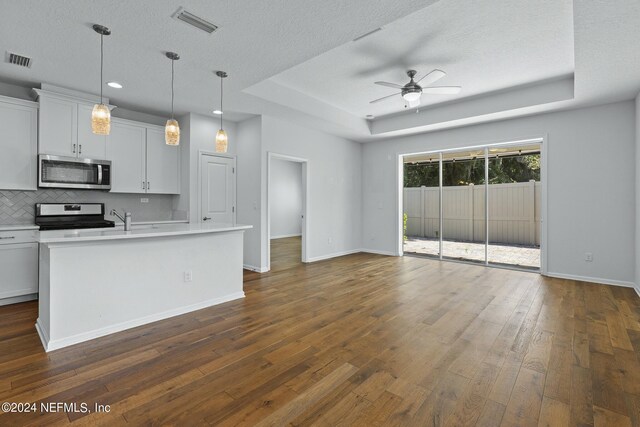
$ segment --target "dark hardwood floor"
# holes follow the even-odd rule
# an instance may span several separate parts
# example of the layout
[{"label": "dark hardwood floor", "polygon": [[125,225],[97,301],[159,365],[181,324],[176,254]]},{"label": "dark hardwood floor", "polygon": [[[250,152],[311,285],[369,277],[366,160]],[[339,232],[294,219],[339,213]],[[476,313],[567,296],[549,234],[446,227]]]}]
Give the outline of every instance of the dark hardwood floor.
[{"label": "dark hardwood floor", "polygon": [[321,425],[400,425],[497,426],[554,425],[613,426],[640,425],[640,300],[631,289],[544,278],[536,274],[409,257],[400,258],[358,254],[306,265],[275,257],[272,272],[265,274],[245,273],[246,298],[46,354],[33,328],[38,304],[31,302],[0,308],[0,402],[54,402],[110,405],[110,413],[55,412],[0,413],[0,425],[44,425],[73,423],[80,425]]}]

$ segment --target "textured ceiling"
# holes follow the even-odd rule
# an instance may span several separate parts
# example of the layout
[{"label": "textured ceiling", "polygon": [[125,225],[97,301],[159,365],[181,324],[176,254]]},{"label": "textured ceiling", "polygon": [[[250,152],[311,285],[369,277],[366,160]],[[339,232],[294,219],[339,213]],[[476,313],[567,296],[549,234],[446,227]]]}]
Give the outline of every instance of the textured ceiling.
[{"label": "textured ceiling", "polygon": [[[99,36],[90,29],[92,23],[107,25],[113,34],[105,39],[105,81],[116,80],[125,86],[123,90],[104,89],[113,103],[157,113],[166,113],[170,108],[170,63],[163,53],[168,50],[178,52],[182,58],[176,64],[176,109],[179,114],[190,111],[207,114],[219,104],[219,81],[212,70],[224,69],[231,75],[225,82],[227,109],[248,113],[259,113],[267,107],[263,102],[252,103],[240,90],[338,46],[371,29],[390,22],[427,5],[433,1],[405,0],[400,1],[336,0],[310,1],[288,0],[244,0],[240,1],[206,0],[108,0],[59,0],[53,1],[31,0],[10,1],[2,0],[0,19],[0,48],[3,54],[8,50],[33,57],[33,68],[23,69],[0,62],[0,79],[35,84],[43,82],[95,93],[99,91]],[[221,27],[215,34],[208,35],[170,17],[181,6]]]},{"label": "textured ceiling", "polygon": [[459,95],[422,95],[422,106],[425,106],[570,74],[574,71],[572,0],[450,0],[440,2],[393,22],[374,34],[358,41],[343,45],[292,68],[272,78],[276,83],[296,90],[364,118],[368,114],[379,116],[404,110],[404,102],[400,96],[372,105],[368,101],[398,92],[392,88],[373,85],[379,80],[403,84],[409,81],[404,71],[415,68],[420,75],[437,68],[444,70],[448,75],[433,85],[460,85],[463,89]]},{"label": "textured ceiling", "polygon": [[[239,121],[254,114],[269,114],[355,140],[365,141],[550,111],[630,99],[640,91],[640,0],[376,0],[245,0],[233,2],[218,0],[55,0],[0,0],[0,55],[8,50],[30,56],[35,60],[30,70],[0,62],[0,80],[35,86],[45,82],[95,94],[99,89],[99,38],[89,27],[99,22],[112,28],[113,35],[105,40],[105,81],[115,80],[125,84],[124,90],[104,89],[115,105],[154,114],[168,114],[170,107],[170,64],[163,53],[171,49],[183,57],[176,65],[176,111],[208,114],[219,105],[219,81],[212,72],[221,68],[231,75],[225,82],[225,118]],[[371,107],[368,101],[394,92],[372,84],[377,80],[404,82],[406,67],[423,72],[439,67],[449,74],[436,85],[460,85],[464,90],[457,96],[425,96],[419,115],[405,110],[400,100],[393,100]],[[515,99],[529,87],[557,77],[575,82],[568,95],[505,110],[505,99]],[[169,17],[181,6],[221,26],[219,31],[209,36]],[[454,121],[445,111],[464,111],[468,117]],[[352,39],[378,27],[384,29],[354,43]],[[471,114],[478,103],[483,105],[482,113]],[[377,116],[372,122],[363,119],[368,113]],[[437,122],[436,117],[450,117]]]}]

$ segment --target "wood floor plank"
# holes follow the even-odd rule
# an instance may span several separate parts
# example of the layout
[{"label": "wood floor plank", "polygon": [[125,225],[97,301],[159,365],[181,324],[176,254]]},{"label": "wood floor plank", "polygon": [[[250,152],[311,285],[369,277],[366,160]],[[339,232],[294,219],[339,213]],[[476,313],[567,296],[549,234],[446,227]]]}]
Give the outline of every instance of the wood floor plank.
[{"label": "wood floor plank", "polygon": [[272,272],[262,274],[244,272],[246,298],[147,325],[49,353],[43,351],[33,324],[37,316],[37,301],[0,307],[0,400],[31,402],[83,402],[109,404],[111,413],[0,414],[0,425],[257,425],[362,425],[371,426],[482,425],[640,425],[640,300],[632,290],[561,279],[548,279],[537,274],[415,258],[358,254],[307,264],[300,263],[300,238],[272,240]]},{"label": "wood floor plank", "polygon": [[345,363],[319,381],[313,386],[293,399],[289,403],[260,422],[255,426],[280,426],[285,425],[303,413],[304,411],[324,397],[344,382],[358,370],[352,365]]},{"label": "wood floor plank", "polygon": [[538,421],[543,396],[544,380],[544,374],[527,368],[522,367],[520,370],[502,420],[502,425],[536,425]]},{"label": "wood floor plank", "polygon": [[565,403],[545,396],[543,399],[538,426],[543,427],[561,427],[570,425],[570,406]]}]

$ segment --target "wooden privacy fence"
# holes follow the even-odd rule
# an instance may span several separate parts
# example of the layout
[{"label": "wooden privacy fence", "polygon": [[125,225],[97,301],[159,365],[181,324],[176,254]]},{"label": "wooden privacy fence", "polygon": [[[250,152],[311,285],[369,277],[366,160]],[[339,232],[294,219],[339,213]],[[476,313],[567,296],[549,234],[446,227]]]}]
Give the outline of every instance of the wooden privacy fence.
[{"label": "wooden privacy fence", "polygon": [[[532,245],[540,245],[540,211],[541,191],[540,182],[533,181],[509,184],[489,184],[489,243]],[[464,186],[455,186],[443,187],[443,239],[479,242],[485,242],[485,185],[470,185]],[[403,209],[407,216],[407,236],[439,238],[439,187],[418,187],[404,188]]]}]

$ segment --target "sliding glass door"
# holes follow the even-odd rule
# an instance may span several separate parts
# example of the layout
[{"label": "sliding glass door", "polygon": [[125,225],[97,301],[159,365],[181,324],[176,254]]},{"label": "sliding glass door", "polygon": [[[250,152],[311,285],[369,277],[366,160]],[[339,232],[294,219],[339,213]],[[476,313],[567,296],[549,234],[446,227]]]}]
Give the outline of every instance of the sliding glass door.
[{"label": "sliding glass door", "polygon": [[405,159],[404,168],[403,227],[404,231],[403,242],[404,252],[440,258],[440,191],[439,187],[440,177],[440,154],[421,156]]},{"label": "sliding glass door", "polygon": [[405,156],[403,202],[405,221],[404,252],[447,259],[531,269],[540,269],[541,201],[541,145],[537,142],[526,144],[505,144],[462,150],[453,150]]},{"label": "sliding glass door", "polygon": [[489,182],[488,263],[534,269],[540,269],[540,219],[541,197],[540,162],[540,144],[505,147],[492,147],[488,149],[489,153],[488,167]]},{"label": "sliding glass door", "polygon": [[451,152],[443,153],[442,170],[442,216],[443,220],[442,237],[442,253],[444,258],[485,263],[485,247],[483,227],[484,219],[484,191],[485,165],[484,150],[476,151]]}]

